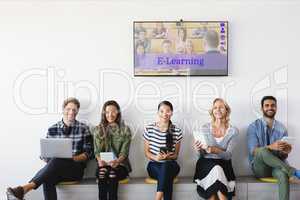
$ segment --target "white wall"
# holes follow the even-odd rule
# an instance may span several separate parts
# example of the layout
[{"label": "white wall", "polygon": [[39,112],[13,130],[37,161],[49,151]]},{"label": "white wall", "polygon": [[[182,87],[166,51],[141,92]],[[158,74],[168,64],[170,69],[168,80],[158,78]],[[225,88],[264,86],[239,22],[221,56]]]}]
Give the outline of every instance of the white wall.
[{"label": "white wall", "polygon": [[[115,99],[122,105],[124,118],[131,127],[135,135],[132,145],[131,158],[134,170],[132,176],[145,176],[145,159],[142,150],[143,146],[141,136],[144,124],[155,119],[156,108],[159,101],[167,98],[173,102],[176,109],[173,121],[184,129],[183,149],[179,160],[182,167],[181,175],[193,175],[195,159],[192,152],[190,129],[209,120],[207,111],[213,98],[220,96],[226,98],[232,108],[231,122],[239,128],[241,137],[236,153],[234,163],[237,175],[249,174],[246,150],[245,131],[248,124],[258,116],[259,99],[266,94],[276,95],[279,100],[278,119],[286,124],[291,135],[297,138],[296,144],[300,144],[300,138],[296,131],[300,129],[299,120],[299,57],[298,53],[300,44],[299,40],[300,30],[298,21],[300,17],[300,4],[293,1],[257,1],[250,3],[239,1],[225,1],[221,3],[205,1],[172,1],[147,3],[142,1],[70,1],[53,2],[44,0],[40,3],[33,1],[0,2],[0,64],[2,72],[0,75],[1,105],[0,176],[0,194],[9,185],[25,184],[42,165],[38,158],[39,154],[39,138],[44,137],[48,126],[60,119],[60,105],[65,96],[77,96],[83,105],[79,118],[90,124],[95,124],[100,120],[99,110],[105,100]],[[229,67],[230,75],[226,77],[194,77],[190,78],[172,77],[133,77],[133,68],[132,21],[137,20],[229,20]],[[295,152],[300,150],[297,146],[290,157],[290,163],[300,169],[300,162]]]}]

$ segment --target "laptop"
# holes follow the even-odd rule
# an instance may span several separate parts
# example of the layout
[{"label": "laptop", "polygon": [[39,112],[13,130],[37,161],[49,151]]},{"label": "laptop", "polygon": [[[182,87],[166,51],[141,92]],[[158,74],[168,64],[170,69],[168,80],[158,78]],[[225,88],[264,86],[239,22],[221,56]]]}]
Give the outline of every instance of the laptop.
[{"label": "laptop", "polygon": [[72,158],[72,139],[68,138],[42,138],[41,140],[40,138],[41,157],[46,158]]}]

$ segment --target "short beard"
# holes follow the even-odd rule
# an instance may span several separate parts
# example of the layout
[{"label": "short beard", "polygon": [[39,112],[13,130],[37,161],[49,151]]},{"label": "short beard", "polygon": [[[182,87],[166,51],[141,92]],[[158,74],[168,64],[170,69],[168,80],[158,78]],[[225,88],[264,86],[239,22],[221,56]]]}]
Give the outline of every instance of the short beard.
[{"label": "short beard", "polygon": [[264,117],[271,118],[269,119],[274,119],[274,118],[276,114],[276,112],[272,112],[274,113],[272,114],[271,115],[264,111],[263,112]]}]

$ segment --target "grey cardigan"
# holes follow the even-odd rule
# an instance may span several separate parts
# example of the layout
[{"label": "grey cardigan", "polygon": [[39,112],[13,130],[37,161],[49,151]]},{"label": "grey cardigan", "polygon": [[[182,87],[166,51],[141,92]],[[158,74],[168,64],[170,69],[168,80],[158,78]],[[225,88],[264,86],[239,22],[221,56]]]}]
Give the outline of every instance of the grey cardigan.
[{"label": "grey cardigan", "polygon": [[230,125],[225,134],[224,137],[220,143],[217,142],[213,135],[212,131],[212,127],[211,123],[206,123],[208,124],[204,124],[201,128],[201,131],[208,133],[210,141],[212,141],[213,145],[224,150],[222,153],[216,154],[211,153],[207,153],[203,151],[200,151],[200,156],[205,158],[222,159],[226,160],[230,160],[232,156],[232,153],[237,142],[238,131],[239,130],[231,125]]}]

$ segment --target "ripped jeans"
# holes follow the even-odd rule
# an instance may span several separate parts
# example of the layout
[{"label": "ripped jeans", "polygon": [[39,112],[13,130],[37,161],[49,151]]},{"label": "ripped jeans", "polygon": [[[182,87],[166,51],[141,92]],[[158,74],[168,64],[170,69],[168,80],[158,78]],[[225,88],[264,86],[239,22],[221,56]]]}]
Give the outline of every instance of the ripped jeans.
[{"label": "ripped jeans", "polygon": [[128,173],[127,169],[123,166],[120,165],[115,168],[113,168],[110,166],[98,167],[96,172],[96,176],[98,180],[99,198],[99,200],[117,200],[118,198],[118,183],[119,181],[128,177]]}]

